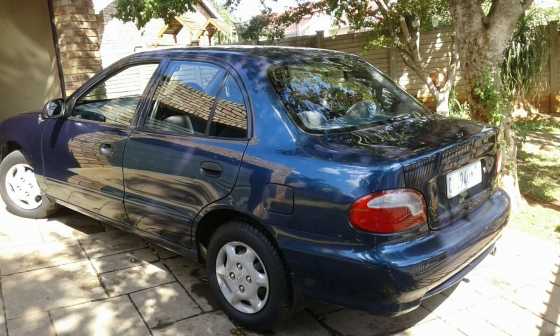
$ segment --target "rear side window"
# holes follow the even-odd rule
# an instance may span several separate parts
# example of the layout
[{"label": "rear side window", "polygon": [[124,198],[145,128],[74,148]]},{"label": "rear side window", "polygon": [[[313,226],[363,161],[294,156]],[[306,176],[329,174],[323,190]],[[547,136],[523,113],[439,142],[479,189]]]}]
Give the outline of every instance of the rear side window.
[{"label": "rear side window", "polygon": [[239,86],[231,75],[228,74],[218,96],[218,101],[213,116],[212,123],[209,134],[213,136],[229,138],[247,138],[247,111],[242,92]]},{"label": "rear side window", "polygon": [[144,126],[150,129],[171,132],[179,134],[193,134],[202,135],[206,133],[211,112],[216,104],[216,97],[224,79],[225,71],[221,68],[212,64],[200,62],[175,61],[170,64],[164,76],[158,85],[153,100],[152,110]]}]

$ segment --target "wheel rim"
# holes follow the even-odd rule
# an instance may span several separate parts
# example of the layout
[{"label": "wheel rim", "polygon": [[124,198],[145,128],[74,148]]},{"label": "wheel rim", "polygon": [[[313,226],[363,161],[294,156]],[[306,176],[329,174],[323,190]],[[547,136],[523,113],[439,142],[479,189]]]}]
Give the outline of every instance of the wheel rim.
[{"label": "wheel rim", "polygon": [[42,203],[42,194],[38,184],[32,167],[27,164],[16,164],[9,169],[6,175],[5,181],[5,185],[8,197],[19,207],[26,210],[32,210],[38,208]]},{"label": "wheel rim", "polygon": [[264,264],[258,255],[252,248],[245,244],[240,242],[229,242],[220,249],[217,256],[216,265],[216,274],[219,287],[226,300],[238,311],[249,314],[255,314],[263,309],[268,299],[269,291],[269,279]]}]

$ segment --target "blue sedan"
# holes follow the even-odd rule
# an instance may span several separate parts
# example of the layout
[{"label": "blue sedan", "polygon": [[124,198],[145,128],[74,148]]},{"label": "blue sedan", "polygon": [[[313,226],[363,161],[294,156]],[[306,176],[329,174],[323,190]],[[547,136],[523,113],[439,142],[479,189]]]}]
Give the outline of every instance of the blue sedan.
[{"label": "blue sedan", "polygon": [[473,122],[439,117],[432,113],[373,66],[356,56],[327,50],[270,47],[174,49],[141,53],[125,58],[93,77],[67,99],[50,100],[40,112],[19,115],[0,124],[0,193],[10,212],[30,219],[50,216],[62,205],[141,236],[182,255],[194,255],[207,265],[210,287],[225,313],[240,325],[257,330],[268,330],[287,318],[307,297],[380,314],[395,315],[416,309],[423,300],[456,284],[491,251],[509,217],[509,198],[495,183],[501,165],[496,129]]}]

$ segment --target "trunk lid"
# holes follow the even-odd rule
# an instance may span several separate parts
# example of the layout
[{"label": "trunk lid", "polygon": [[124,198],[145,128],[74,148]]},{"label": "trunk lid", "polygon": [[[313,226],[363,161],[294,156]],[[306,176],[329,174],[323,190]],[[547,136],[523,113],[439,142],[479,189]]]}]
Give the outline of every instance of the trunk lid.
[{"label": "trunk lid", "polygon": [[[427,203],[430,229],[438,229],[471,212],[489,198],[494,188],[496,177],[495,166],[497,133],[495,129],[476,123],[464,120],[450,119],[432,116],[402,120],[366,129],[362,129],[342,134],[332,134],[327,136],[330,146],[337,144],[352,147],[354,155],[366,152],[372,163],[396,162],[402,163],[405,187],[418,190],[423,194]],[[477,160],[481,160],[482,174],[482,182],[452,198],[447,198],[447,174]]]}]

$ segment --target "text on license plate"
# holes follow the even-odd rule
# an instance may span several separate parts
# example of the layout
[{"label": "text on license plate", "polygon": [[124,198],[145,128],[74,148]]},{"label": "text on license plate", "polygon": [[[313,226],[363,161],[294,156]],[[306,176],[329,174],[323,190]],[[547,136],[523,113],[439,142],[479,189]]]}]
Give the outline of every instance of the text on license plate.
[{"label": "text on license plate", "polygon": [[482,182],[482,176],[481,161],[477,161],[456,170],[447,174],[446,178],[447,186],[447,197],[452,198],[476,185]]}]

